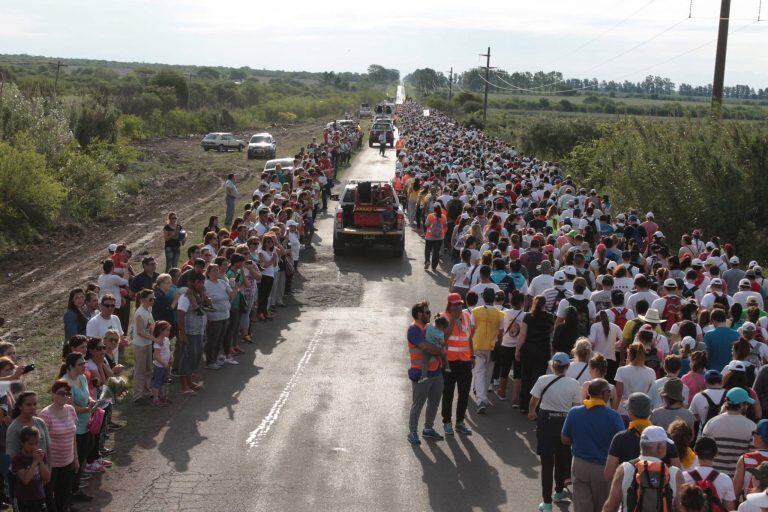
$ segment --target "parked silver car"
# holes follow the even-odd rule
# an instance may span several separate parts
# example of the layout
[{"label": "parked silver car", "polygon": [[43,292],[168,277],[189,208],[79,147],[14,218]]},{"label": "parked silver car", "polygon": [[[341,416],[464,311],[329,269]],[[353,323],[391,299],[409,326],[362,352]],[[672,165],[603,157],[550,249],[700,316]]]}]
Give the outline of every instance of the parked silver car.
[{"label": "parked silver car", "polygon": [[214,149],[220,152],[231,150],[235,150],[242,151],[246,145],[244,141],[236,138],[232,133],[224,132],[214,132],[205,136],[201,143],[202,148],[206,151]]},{"label": "parked silver car", "polygon": [[248,159],[262,158],[271,159],[275,159],[277,144],[273,137],[268,133],[264,132],[262,133],[258,133],[252,136],[248,144],[247,155]]}]

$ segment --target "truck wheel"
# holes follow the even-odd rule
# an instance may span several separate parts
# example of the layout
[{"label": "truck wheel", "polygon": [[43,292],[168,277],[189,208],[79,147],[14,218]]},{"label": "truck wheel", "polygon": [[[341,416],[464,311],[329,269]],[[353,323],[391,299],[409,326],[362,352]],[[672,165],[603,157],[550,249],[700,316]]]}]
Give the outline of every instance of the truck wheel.
[{"label": "truck wheel", "polygon": [[393,247],[393,256],[397,258],[401,258],[403,256],[404,252],[405,243],[404,242],[404,237],[403,239],[398,245],[394,246]]},{"label": "truck wheel", "polygon": [[223,145],[219,145],[217,148],[218,153],[219,152],[223,152],[224,151],[224,147]]},{"label": "truck wheel", "polygon": [[207,152],[211,149],[209,147],[205,147],[203,148],[205,152]]}]

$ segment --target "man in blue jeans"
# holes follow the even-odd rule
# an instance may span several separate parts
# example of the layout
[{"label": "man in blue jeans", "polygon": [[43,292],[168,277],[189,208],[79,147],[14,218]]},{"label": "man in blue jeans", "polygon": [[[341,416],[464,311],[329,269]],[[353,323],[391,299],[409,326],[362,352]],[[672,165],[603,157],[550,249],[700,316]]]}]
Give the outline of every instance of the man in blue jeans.
[{"label": "man in blue jeans", "polygon": [[[425,403],[427,407],[425,418],[425,427],[422,432],[422,436],[427,439],[442,440],[443,436],[436,432],[433,428],[438,406],[440,404],[443,392],[442,357],[446,354],[445,350],[427,342],[425,334],[426,326],[429,322],[431,313],[428,302],[422,301],[412,307],[413,322],[407,332],[407,339],[410,358],[410,367],[408,371],[408,376],[412,384],[412,402],[409,418],[409,430],[408,441],[412,444],[417,445],[421,442],[418,435],[418,421]],[[425,355],[437,356],[430,359],[427,368],[427,379],[420,381],[422,372],[422,361]]]}]

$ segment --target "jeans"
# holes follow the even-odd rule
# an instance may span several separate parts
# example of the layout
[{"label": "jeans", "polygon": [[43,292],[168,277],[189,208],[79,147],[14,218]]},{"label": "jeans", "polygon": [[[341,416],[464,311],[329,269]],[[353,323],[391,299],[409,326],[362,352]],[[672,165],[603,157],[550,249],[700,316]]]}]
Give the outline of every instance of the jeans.
[{"label": "jeans", "polygon": [[224,341],[227,334],[228,319],[223,320],[211,321],[207,322],[205,350],[206,363],[211,364],[216,362],[219,354],[225,342]]},{"label": "jeans", "polygon": [[266,314],[268,306],[268,299],[269,299],[274,280],[273,276],[262,275],[262,279],[259,283],[258,289],[258,293],[257,312],[260,314]]},{"label": "jeans", "polygon": [[469,361],[448,361],[451,372],[444,372],[444,388],[442,400],[442,415],[443,423],[451,423],[454,389],[458,388],[458,396],[456,410],[456,422],[463,422],[468,404],[472,378],[472,363]]},{"label": "jeans", "polygon": [[87,455],[90,449],[90,445],[92,436],[89,432],[82,434],[76,434],[76,439],[77,457],[79,464],[79,469],[72,481],[72,493],[78,493],[81,477],[85,469]]},{"label": "jeans", "polygon": [[542,348],[537,347],[532,348],[530,344],[524,344],[521,349],[521,387],[519,401],[520,410],[527,411],[531,396],[530,392],[537,379],[547,372],[547,367],[550,355],[548,347]]},{"label": "jeans", "polygon": [[430,257],[431,259],[431,266],[432,270],[436,270],[438,266],[440,258],[440,249],[442,244],[442,240],[438,239],[439,240],[425,240],[425,265],[430,264]]},{"label": "jeans", "polygon": [[427,407],[425,417],[425,428],[433,428],[436,415],[440,399],[443,393],[443,378],[441,374],[421,382],[417,382],[411,381],[412,385],[412,403],[409,418],[409,432],[416,432],[418,428],[418,421],[425,403],[427,403]]},{"label": "jeans", "polygon": [[173,268],[177,268],[180,255],[180,247],[173,247],[165,246],[165,253],[166,265],[165,272],[167,273]]},{"label": "jeans", "polygon": [[51,474],[50,485],[53,491],[57,511],[62,512],[68,512],[70,508],[73,485],[73,481],[75,478],[74,464],[70,463],[68,466],[58,467],[51,468]]},{"label": "jeans", "polygon": [[236,198],[232,196],[226,195],[226,215],[224,225],[229,227],[232,223],[234,218]]}]

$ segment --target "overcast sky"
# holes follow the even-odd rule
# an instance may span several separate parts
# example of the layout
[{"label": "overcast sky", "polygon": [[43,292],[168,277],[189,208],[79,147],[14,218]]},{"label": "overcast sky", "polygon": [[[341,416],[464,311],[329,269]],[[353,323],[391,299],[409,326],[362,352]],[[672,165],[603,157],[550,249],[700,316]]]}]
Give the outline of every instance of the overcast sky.
[{"label": "overcast sky", "polygon": [[[528,0],[482,1],[390,0],[382,2],[295,0],[270,1],[256,0],[4,0],[0,14],[0,53],[23,53],[56,57],[73,57],[128,61],[319,71],[364,71],[370,62],[399,69],[403,75],[421,66],[447,72],[451,66],[458,72],[485,63],[478,55],[491,45],[491,64],[509,70],[561,70],[567,77],[640,80],[648,74],[670,77],[674,82],[711,83],[720,0],[693,0],[693,18],[688,19],[690,0]],[[768,87],[768,21],[756,23],[759,0],[734,0],[732,10],[725,84],[745,83],[760,88]],[[761,17],[768,20],[767,1]]]}]

